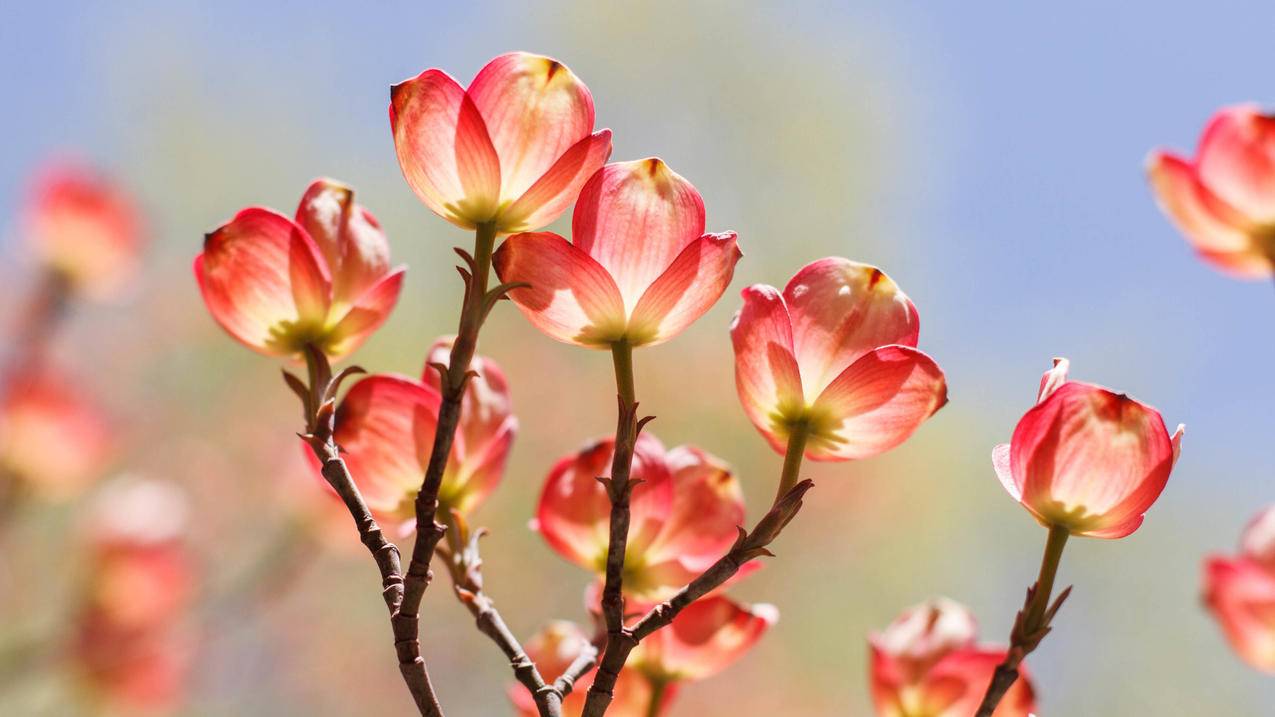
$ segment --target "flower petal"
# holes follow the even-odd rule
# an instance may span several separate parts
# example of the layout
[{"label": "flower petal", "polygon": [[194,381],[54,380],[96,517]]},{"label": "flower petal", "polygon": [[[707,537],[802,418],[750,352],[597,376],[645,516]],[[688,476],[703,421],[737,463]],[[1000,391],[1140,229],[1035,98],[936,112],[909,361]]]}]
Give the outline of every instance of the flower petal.
[{"label": "flower petal", "polygon": [[431,210],[460,227],[468,229],[494,218],[499,208],[501,180],[500,163],[479,110],[455,80],[440,70],[432,69],[391,88],[390,121],[399,163],[409,185]]},{"label": "flower petal", "polygon": [[738,536],[738,528],[744,523],[745,511],[742,487],[728,465],[718,458],[692,446],[680,446],[668,452],[664,459],[672,477],[673,499],[671,512],[662,518],[658,534],[642,556],[644,562],[654,565],[666,561],[675,562],[686,575],[668,582],[668,586],[675,590],[699,575],[729,551]]},{"label": "flower petal", "polygon": [[951,652],[973,646],[977,631],[977,624],[974,616],[968,608],[956,601],[940,597],[912,607],[905,611],[880,633],[869,637],[872,646],[888,655],[896,661],[899,673],[905,681],[917,681],[936,663]]},{"label": "flower petal", "polygon": [[494,255],[493,264],[502,282],[526,282],[531,286],[511,290],[509,296],[534,326],[558,341],[601,349],[624,335],[625,315],[623,302],[612,278],[594,259],[556,234],[543,232],[518,234],[506,240]]},{"label": "flower petal", "polygon": [[334,304],[352,304],[390,272],[389,244],[375,217],[355,202],[353,189],[332,179],[320,178],[311,183],[300,202],[296,214],[296,222],[307,231],[323,254],[332,276]]},{"label": "flower petal", "polygon": [[351,353],[385,322],[397,302],[406,268],[400,267],[387,275],[363,294],[329,332],[323,350],[332,359],[340,358]]},{"label": "flower petal", "polygon": [[570,148],[591,133],[594,123],[594,106],[589,90],[565,65],[551,58],[523,52],[511,52],[495,58],[482,68],[466,91],[483,118],[500,163],[501,202],[510,202],[522,195]]},{"label": "flower petal", "polygon": [[1245,556],[1268,566],[1275,572],[1275,505],[1271,505],[1253,517],[1244,529],[1241,539],[1241,551]]},{"label": "flower petal", "polygon": [[[919,713],[945,717],[967,717],[976,713],[996,668],[1006,657],[1006,650],[971,647],[951,653],[937,663],[927,674],[921,687],[925,708]],[[1019,677],[1005,694],[994,712],[994,717],[1029,717],[1036,709],[1034,689],[1029,675],[1024,668]]]},{"label": "flower petal", "polygon": [[[610,476],[614,445],[613,438],[593,442],[582,450],[557,462],[547,478],[540,497],[535,524],[536,528],[555,551],[584,568],[600,573],[604,571],[609,539],[610,502],[598,476]],[[627,553],[632,559],[641,556],[667,519],[673,499],[673,484],[664,462],[664,449],[650,433],[639,436],[630,477],[643,482],[633,488]],[[625,581],[626,592],[642,587],[635,581]]]},{"label": "flower petal", "polygon": [[1096,537],[1122,537],[1137,527],[1139,517],[1152,505],[1165,486],[1173,464],[1173,444],[1158,412],[1124,395],[1082,382],[1068,381],[1043,402],[1027,412],[1017,425],[1011,443],[1011,469],[1022,489],[1022,504],[1045,524],[1069,526],[1074,534]]},{"label": "flower petal", "polygon": [[728,232],[720,234],[706,234],[686,247],[666,270],[650,285],[637,303],[629,322],[626,334],[632,346],[661,344],[677,335],[711,308],[721,296],[732,279],[735,265],[742,255],[738,248],[736,233]]},{"label": "flower petal", "polygon": [[641,643],[632,659],[634,666],[652,679],[673,681],[706,679],[722,672],[744,656],[778,619],[778,611],[770,605],[743,606],[726,597],[718,595],[699,599],[682,610],[669,626],[654,633]]},{"label": "flower petal", "polygon": [[1205,562],[1204,601],[1217,620],[1235,652],[1249,665],[1264,672],[1275,674],[1275,572],[1255,561],[1242,557],[1234,560],[1221,557],[1214,557]]},{"label": "flower petal", "polygon": [[828,257],[804,266],[788,283],[784,291],[784,299],[791,317],[794,351],[801,370],[804,392],[809,396],[818,395],[838,375],[860,357],[882,346],[894,344],[916,347],[919,330],[918,313],[911,301],[885,273],[873,266],[835,257]]},{"label": "flower petal", "polygon": [[811,408],[811,441],[805,455],[815,460],[845,460],[860,459],[879,454],[902,443],[927,419],[947,402],[947,388],[943,372],[929,356],[910,346],[885,346],[862,356],[836,378],[820,395]]},{"label": "flower petal", "polygon": [[613,277],[628,310],[633,310],[641,296],[687,246],[704,234],[705,210],[701,196],[695,188],[657,157],[635,161],[608,164],[592,177],[581,190],[573,216],[572,237],[575,245],[598,261]]},{"label": "flower petal", "polygon": [[527,190],[501,212],[498,222],[500,231],[506,233],[540,229],[555,220],[578,196],[584,183],[602,167],[610,156],[612,149],[611,131],[604,129],[582,139],[569,149]]},{"label": "flower petal", "polygon": [[326,266],[317,247],[304,230],[286,217],[267,209],[253,207],[242,210],[232,221],[206,236],[203,252],[196,259],[194,268],[206,305],[216,321],[228,332],[250,348],[270,355],[287,356],[297,353],[306,343],[322,338],[327,317],[330,283]]},{"label": "flower petal", "polygon": [[347,466],[370,508],[379,515],[399,520],[409,518],[414,512],[412,502],[420,485],[433,443],[440,399],[436,391],[408,377],[381,373],[362,379],[351,388],[336,410],[335,440],[342,449]]},{"label": "flower petal", "polygon": [[1257,278],[1269,276],[1272,270],[1271,262],[1263,248],[1253,239],[1249,220],[1227,205],[1200,182],[1195,168],[1182,158],[1158,151],[1148,159],[1148,175],[1160,207],[1192,244],[1200,255],[1223,270],[1241,277]]},{"label": "flower petal", "polygon": [[[513,411],[508,381],[498,364],[488,356],[474,355],[470,363],[470,370],[474,374],[467,383],[463,397],[460,423],[456,436],[456,452],[464,462],[470,457],[486,452],[486,447],[505,427]],[[440,377],[435,365],[449,366],[451,352],[455,337],[450,335],[438,338],[429,350],[422,373],[422,382],[442,393]]]},{"label": "flower petal", "polygon": [[737,392],[745,412],[756,427],[780,454],[786,451],[787,428],[784,420],[791,414],[800,414],[805,407],[800,374],[794,354],[789,316],[782,296],[775,287],[759,284],[747,288],[741,292],[745,304],[733,319],[730,331],[735,354],[735,369]]},{"label": "flower petal", "polygon": [[1021,501],[1022,495],[1021,487],[1013,475],[1010,456],[1011,446],[1007,443],[995,445],[992,452],[992,461],[994,470],[1003,486],[1015,501]]},{"label": "flower petal", "polygon": [[1197,164],[1201,182],[1229,205],[1234,207],[1255,223],[1268,225],[1275,224],[1275,117],[1263,115],[1255,105],[1242,105],[1223,109],[1212,118],[1201,136]]}]

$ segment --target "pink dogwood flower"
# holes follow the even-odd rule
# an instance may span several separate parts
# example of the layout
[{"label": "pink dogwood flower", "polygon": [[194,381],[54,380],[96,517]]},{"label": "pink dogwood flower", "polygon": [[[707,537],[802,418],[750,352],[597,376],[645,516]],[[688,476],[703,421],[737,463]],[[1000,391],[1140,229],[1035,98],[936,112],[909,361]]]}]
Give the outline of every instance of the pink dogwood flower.
[{"label": "pink dogwood flower", "polygon": [[[997,666],[1006,657],[1006,650],[976,645],[976,627],[972,614],[963,606],[950,600],[939,598],[907,610],[884,631],[870,637],[870,684],[877,717],[968,717],[975,713]],[[1036,709],[1033,686],[1024,671],[1003,698],[994,713],[995,717],[1027,717]]]},{"label": "pink dogwood flower", "polygon": [[594,131],[594,105],[588,89],[565,65],[549,57],[514,51],[495,58],[483,67],[466,90],[443,70],[431,69],[391,88],[390,121],[399,163],[409,185],[427,207],[451,223],[466,229],[492,223],[500,234],[539,229],[553,222],[575,199],[585,181],[605,163],[611,152],[611,131]]},{"label": "pink dogwood flower", "polygon": [[1211,556],[1205,561],[1204,592],[1205,604],[1218,622],[1235,652],[1249,665],[1264,672],[1275,674],[1275,504],[1266,508],[1251,520],[1243,533],[1240,554],[1234,557],[1217,555]]},{"label": "pink dogwood flower", "polygon": [[789,436],[796,430],[804,431],[808,440],[804,455],[814,460],[835,461],[868,458],[901,444],[927,419],[947,402],[947,389],[944,374],[931,358],[916,348],[920,323],[916,308],[895,283],[878,268],[841,258],[825,258],[803,267],[782,291],[760,283],[742,291],[744,304],[731,325],[738,395],[749,418],[777,451],[784,454]]},{"label": "pink dogwood flower", "polygon": [[318,179],[309,186],[297,208],[295,221],[271,209],[252,207],[242,210],[229,222],[206,236],[202,253],[195,260],[194,269],[205,302],[214,319],[232,336],[253,350],[272,356],[293,357],[311,344],[335,360],[355,350],[385,321],[398,299],[406,267],[390,267],[388,241],[372,214],[354,202],[353,189],[331,180]]},{"label": "pink dogwood flower", "polygon": [[[655,436],[644,432],[636,443],[631,479],[642,481],[632,489],[631,520],[624,569],[623,589],[629,597],[648,603],[666,599],[728,552],[736,539],[744,516],[743,494],[738,481],[724,462],[698,449],[686,445],[667,451]],[[602,439],[558,461],[551,470],[541,494],[534,525],[551,547],[566,559],[603,576],[608,548],[610,503],[604,488],[595,478],[609,474],[615,444],[611,439]]]},{"label": "pink dogwood flower", "polygon": [[[336,409],[334,437],[356,482],[373,513],[395,524],[409,524],[414,516],[413,502],[419,490],[432,449],[441,397],[436,369],[427,364],[448,362],[452,337],[443,337],[431,347],[422,380],[384,373],[363,378],[351,387]],[[517,426],[504,373],[492,360],[476,355],[470,368],[478,374],[470,379],[462,400],[461,419],[439,494],[442,508],[468,514],[477,509],[500,483]]]},{"label": "pink dogwood flower", "polygon": [[1020,419],[1010,443],[996,446],[992,454],[994,468],[1005,489],[1045,527],[1063,526],[1074,535],[1112,539],[1128,536],[1142,524],[1146,512],[1163,491],[1180,450],[1184,425],[1170,435],[1159,412],[1121,393],[1090,384],[1068,380],[1069,361],[1056,358],[1054,367],[1043,375],[1036,405]]},{"label": "pink dogwood flower", "polygon": [[1147,161],[1150,182],[1162,209],[1203,258],[1225,272],[1244,278],[1264,278],[1272,275],[1275,256],[1275,117],[1250,104],[1222,108],[1210,120],[1201,136],[1195,158],[1187,158],[1165,150],[1153,151]]},{"label": "pink dogwood flower", "polygon": [[72,288],[98,298],[116,294],[129,283],[136,273],[142,241],[142,221],[134,200],[119,185],[83,166],[67,162],[57,162],[47,166],[38,174],[26,214],[25,232],[31,246],[49,268],[64,278]]},{"label": "pink dogwood flower", "polygon": [[502,282],[525,282],[530,286],[512,290],[509,296],[532,324],[554,340],[602,350],[622,341],[632,347],[664,343],[684,330],[716,303],[729,283],[740,254],[735,233],[705,234],[705,208],[697,189],[655,157],[637,161],[609,164],[594,174],[581,191],[573,214],[572,241],[550,232],[518,234],[507,239],[494,256],[494,266]]}]

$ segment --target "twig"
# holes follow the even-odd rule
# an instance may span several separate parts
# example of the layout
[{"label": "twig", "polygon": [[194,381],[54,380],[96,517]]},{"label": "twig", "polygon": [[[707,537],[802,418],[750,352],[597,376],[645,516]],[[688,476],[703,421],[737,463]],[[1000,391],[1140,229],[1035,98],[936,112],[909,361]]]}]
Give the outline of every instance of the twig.
[{"label": "twig", "polygon": [[[306,353],[310,379],[308,395],[301,395],[307,411],[312,411],[307,420],[307,433],[302,435],[322,464],[321,473],[343,501],[355,522],[361,539],[376,563],[382,579],[382,596],[388,610],[401,674],[422,717],[442,717],[442,710],[435,693],[420,648],[416,615],[403,612],[404,586],[399,549],[385,537],[357,487],[333,437],[335,396],[343,379],[362,369],[350,368],[333,377],[326,357],[316,349],[308,348]],[[299,380],[285,372],[289,386],[300,394]]]},{"label": "twig", "polygon": [[777,499],[768,512],[751,531],[745,532],[741,527],[739,537],[729,552],[702,574],[680,590],[670,599],[654,607],[630,628],[622,627],[618,635],[610,634],[583,712],[583,717],[603,717],[612,699],[614,686],[630,652],[647,636],[671,623],[681,611],[698,599],[719,587],[736,574],[744,564],[759,557],[773,555],[767,548],[779,535],[801,508],[804,495],[814,486],[811,480],[798,481],[786,494]]},{"label": "twig", "polygon": [[1004,660],[998,665],[975,717],[992,717],[997,706],[1019,676],[1019,666],[1024,658],[1033,651],[1052,629],[1051,624],[1054,617],[1071,592],[1071,587],[1065,588],[1051,605],[1049,601],[1062,553],[1070,531],[1066,527],[1052,526],[1049,533],[1037,582],[1027,590],[1024,607],[1018,612],[1011,635],[1011,645]]},{"label": "twig", "polygon": [[516,678],[533,697],[540,717],[561,717],[563,700],[579,677],[592,668],[596,661],[596,650],[589,648],[552,684],[547,684],[536,666],[502,618],[493,601],[484,591],[481,569],[482,563],[479,551],[479,540],[487,534],[483,528],[471,533],[463,518],[453,511],[450,517],[447,535],[447,546],[438,551],[448,567],[458,599],[471,613],[479,630],[497,645],[508,660]]},{"label": "twig", "polygon": [[406,575],[402,612],[416,621],[422,598],[432,579],[429,565],[435,550],[445,533],[445,527],[437,521],[438,497],[459,421],[463,396],[471,374],[469,367],[476,350],[479,332],[492,305],[513,286],[502,285],[489,293],[487,289],[496,234],[495,225],[483,224],[476,229],[474,256],[458,249],[458,253],[468,266],[457,268],[466,284],[458,330],[447,366],[433,365],[441,376],[442,398],[429,462],[415,501],[416,534],[411,558]]}]

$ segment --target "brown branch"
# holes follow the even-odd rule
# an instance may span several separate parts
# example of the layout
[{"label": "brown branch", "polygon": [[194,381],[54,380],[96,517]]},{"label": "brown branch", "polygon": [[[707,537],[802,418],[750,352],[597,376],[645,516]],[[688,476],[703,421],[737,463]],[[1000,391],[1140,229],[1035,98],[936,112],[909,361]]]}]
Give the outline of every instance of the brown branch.
[{"label": "brown branch", "polygon": [[581,674],[592,668],[596,660],[596,650],[589,648],[552,684],[547,684],[536,666],[502,618],[493,601],[484,591],[481,569],[482,563],[479,551],[479,540],[487,533],[483,528],[471,533],[463,518],[453,510],[447,536],[447,546],[438,551],[448,567],[457,597],[473,616],[478,629],[497,645],[508,660],[516,678],[533,697],[540,717],[561,717],[563,700]]},{"label": "brown branch", "polygon": [[[333,437],[335,402],[335,394],[344,378],[361,370],[356,368],[346,369],[333,378],[326,356],[311,347],[306,353],[310,379],[308,395],[301,395],[307,412],[314,411],[307,419],[308,432],[302,435],[321,464],[321,474],[342,500],[355,522],[361,541],[372,555],[382,579],[382,596],[388,610],[400,672],[422,717],[442,717],[443,713],[432,685],[420,648],[416,615],[408,615],[402,610],[404,587],[399,549],[385,537],[355,483]],[[300,394],[300,381],[286,373],[288,385]]]},{"label": "brown branch", "polygon": [[471,256],[462,250],[456,250],[469,268],[459,268],[465,287],[457,335],[454,341],[447,366],[435,365],[441,376],[442,397],[429,462],[415,501],[416,536],[405,580],[405,589],[402,611],[414,619],[418,616],[421,600],[431,581],[430,561],[445,532],[445,527],[437,521],[438,497],[460,417],[463,396],[471,374],[469,367],[476,350],[479,332],[492,305],[507,290],[500,287],[489,293],[487,289],[496,234],[494,226],[485,223],[477,228],[475,240],[475,254]]},{"label": "brown branch", "polygon": [[814,485],[811,480],[802,480],[777,499],[768,512],[751,531],[745,532],[741,527],[739,537],[729,552],[668,600],[654,607],[630,628],[622,626],[618,634],[610,634],[584,708],[583,717],[602,717],[610,705],[615,684],[631,652],[646,636],[670,624],[683,609],[723,584],[738,572],[744,564],[759,557],[772,555],[767,548],[779,535],[801,508],[804,495]]}]

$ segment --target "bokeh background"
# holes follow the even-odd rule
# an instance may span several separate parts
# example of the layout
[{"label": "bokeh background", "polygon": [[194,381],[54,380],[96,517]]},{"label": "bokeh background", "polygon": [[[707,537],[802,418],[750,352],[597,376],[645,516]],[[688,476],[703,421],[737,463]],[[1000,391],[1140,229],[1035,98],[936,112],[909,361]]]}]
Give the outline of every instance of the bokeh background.
[{"label": "bokeh background", "polygon": [[[466,82],[489,57],[514,48],[555,55],[592,88],[600,125],[614,129],[616,160],[659,154],[704,193],[711,229],[737,229],[745,255],[727,297],[677,341],[638,353],[639,394],[666,444],[695,443],[736,465],[757,515],[771,494],[780,464],[737,409],[726,326],[747,283],[782,283],[807,261],[835,254],[881,265],[912,296],[922,315],[921,346],[947,370],[953,401],[904,446],[869,462],[810,466],[817,488],[767,567],[732,594],[779,605],[783,618],[756,650],[724,676],[685,689],[672,715],[870,715],[865,637],[912,603],[943,593],[974,608],[986,640],[1003,641],[1038,560],[1045,533],[1003,493],[987,457],[1032,401],[1038,376],[1055,354],[1072,358],[1074,376],[1126,390],[1189,426],[1182,461],[1142,530],[1122,542],[1072,541],[1059,580],[1078,586],[1050,638],[1031,659],[1044,715],[1266,715],[1275,703],[1275,683],[1240,664],[1198,602],[1201,557],[1232,547],[1247,517],[1274,499],[1275,294],[1269,285],[1235,282],[1202,265],[1155,207],[1142,174],[1144,154],[1158,144],[1190,150],[1207,116],[1223,103],[1275,100],[1269,52],[1275,9],[1268,2],[999,4],[688,2],[639,3],[57,2],[9,4],[0,13],[0,63],[5,69],[0,170],[0,306],[11,314],[33,282],[17,219],[32,171],[50,154],[76,153],[112,173],[141,198],[152,235],[143,278],[122,303],[80,307],[56,343],[58,358],[103,397],[124,436],[118,460],[105,470],[175,481],[193,496],[192,528],[201,582],[210,596],[234,588],[276,550],[274,579],[200,640],[185,715],[406,714],[411,708],[394,666],[375,570],[350,531],[344,544],[299,534],[294,516],[317,494],[295,445],[298,411],[274,364],[227,339],[204,312],[189,266],[204,233],[249,203],[291,210],[310,178],[326,174],[350,183],[387,229],[397,259],[412,266],[398,311],[354,359],[373,370],[417,373],[433,337],[452,330],[460,295],[450,247],[470,239],[425,210],[401,179],[386,118],[389,85],[436,65]],[[586,576],[560,559],[526,528],[541,481],[553,459],[613,427],[609,359],[545,339],[507,305],[495,312],[481,344],[509,373],[522,426],[503,487],[482,510],[488,587],[517,633],[529,635],[548,617],[579,618]],[[12,520],[0,551],[0,640],[40,633],[55,641],[82,556],[75,547],[83,503],[30,507]],[[506,715],[507,666],[442,585],[426,596],[425,651],[450,715]],[[2,714],[66,715],[86,709],[61,669],[8,663],[0,694]]]}]

